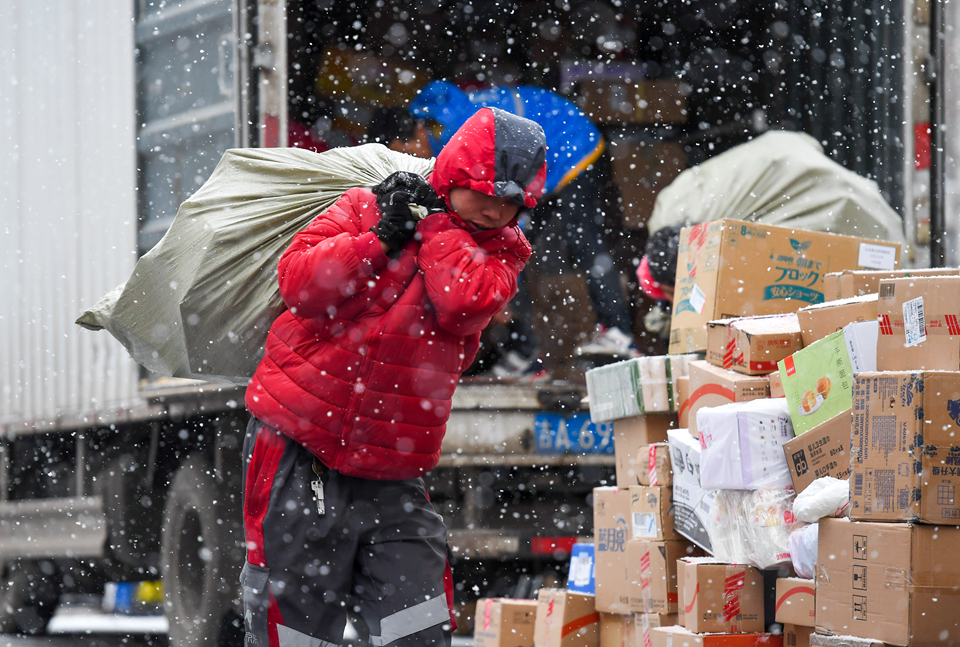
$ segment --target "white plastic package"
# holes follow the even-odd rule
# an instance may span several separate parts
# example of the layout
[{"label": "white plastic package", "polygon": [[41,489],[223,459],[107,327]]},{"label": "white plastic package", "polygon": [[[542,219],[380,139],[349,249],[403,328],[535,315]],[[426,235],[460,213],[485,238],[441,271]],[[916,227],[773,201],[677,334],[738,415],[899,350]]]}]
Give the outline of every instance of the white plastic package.
[{"label": "white plastic package", "polygon": [[762,569],[790,563],[791,555],[788,543],[791,532],[803,524],[796,519],[791,511],[795,491],[791,488],[751,490],[717,490],[707,527],[714,556],[723,562],[749,564]]},{"label": "white plastic package", "polygon": [[749,490],[767,488],[784,488],[792,485],[790,470],[782,448],[783,444],[795,437],[786,398],[767,398],[700,409],[697,413],[697,423],[703,450],[701,460],[701,484],[704,489]]},{"label": "white plastic package", "polygon": [[790,534],[788,541],[789,550],[793,567],[799,577],[812,580],[815,576],[815,567],[817,562],[818,540],[818,532],[819,526],[816,522],[801,527]]},{"label": "white plastic package", "polygon": [[824,517],[849,517],[849,479],[843,480],[828,476],[816,479],[796,497],[794,504],[794,514],[799,520],[809,523],[815,523]]},{"label": "white plastic package", "polygon": [[654,412],[676,412],[680,406],[677,394],[677,379],[688,374],[689,361],[696,359],[697,355],[668,355],[633,358],[591,369],[586,372],[586,381],[591,418],[593,422],[598,423]]}]

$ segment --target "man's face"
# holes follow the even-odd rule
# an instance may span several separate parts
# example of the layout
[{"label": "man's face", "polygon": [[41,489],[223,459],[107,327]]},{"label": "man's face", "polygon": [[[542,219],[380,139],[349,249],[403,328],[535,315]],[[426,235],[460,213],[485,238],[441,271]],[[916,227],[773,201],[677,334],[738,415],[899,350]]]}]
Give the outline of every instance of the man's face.
[{"label": "man's face", "polygon": [[459,217],[466,222],[482,229],[495,229],[505,226],[514,219],[519,211],[519,206],[511,203],[506,199],[492,196],[470,189],[458,187],[452,189],[450,193],[450,205]]},{"label": "man's face", "polygon": [[426,159],[433,157],[427,129],[423,124],[417,124],[414,134],[409,140],[405,141],[400,139],[396,139],[390,143],[388,147],[392,150],[408,154]]}]

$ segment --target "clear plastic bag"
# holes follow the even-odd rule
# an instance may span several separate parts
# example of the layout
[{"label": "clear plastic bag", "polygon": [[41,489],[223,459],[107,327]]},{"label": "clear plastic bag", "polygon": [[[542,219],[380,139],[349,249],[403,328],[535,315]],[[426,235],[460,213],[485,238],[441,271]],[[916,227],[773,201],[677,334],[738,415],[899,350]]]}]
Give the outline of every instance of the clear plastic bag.
[{"label": "clear plastic bag", "polygon": [[715,558],[725,562],[749,564],[761,568],[768,568],[792,562],[788,542],[791,532],[804,524],[796,519],[792,511],[794,492],[792,488],[752,490],[717,490],[707,529]]},{"label": "clear plastic bag", "polygon": [[793,567],[798,576],[807,579],[813,579],[815,575],[815,569],[817,561],[818,543],[818,532],[819,526],[816,522],[808,525],[804,525],[790,534],[788,541],[789,550]]}]

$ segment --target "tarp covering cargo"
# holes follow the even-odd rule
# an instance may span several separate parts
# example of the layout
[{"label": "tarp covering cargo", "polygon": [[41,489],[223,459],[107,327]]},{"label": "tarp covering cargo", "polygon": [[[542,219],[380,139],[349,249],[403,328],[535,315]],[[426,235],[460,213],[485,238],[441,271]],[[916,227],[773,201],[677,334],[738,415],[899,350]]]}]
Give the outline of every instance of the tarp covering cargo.
[{"label": "tarp covering cargo", "polygon": [[808,135],[794,132],[772,131],[734,148],[682,173],[659,193],[648,226],[650,234],[666,226],[701,223],[726,218],[896,242],[906,245],[900,217],[886,202],[875,183],[839,165],[824,154],[821,145]]},{"label": "tarp covering cargo", "polygon": [[274,319],[285,309],[276,278],[278,260],[296,234],[352,187],[373,187],[396,170],[428,175],[434,162],[395,152],[377,143],[357,147],[334,149],[320,154],[298,149],[236,149],[227,151],[206,183],[183,204],[165,237],[139,260],[129,280],[105,296],[78,319],[77,323],[92,330],[106,329],[124,344],[134,360],[159,375],[246,384],[261,359],[267,332]]}]

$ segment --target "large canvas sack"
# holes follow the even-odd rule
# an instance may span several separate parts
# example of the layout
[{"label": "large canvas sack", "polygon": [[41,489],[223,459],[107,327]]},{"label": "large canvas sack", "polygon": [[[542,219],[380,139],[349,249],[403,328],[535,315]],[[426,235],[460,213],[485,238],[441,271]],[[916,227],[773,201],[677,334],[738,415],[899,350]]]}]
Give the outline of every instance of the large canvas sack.
[{"label": "large canvas sack", "polygon": [[338,148],[319,154],[298,149],[228,149],[206,183],[181,206],[172,225],[160,242],[139,260],[129,281],[110,292],[76,321],[90,330],[105,329],[124,344],[134,360],[159,375],[246,384],[263,356],[265,339],[272,322],[284,309],[277,281],[277,262],[296,234],[332,205],[351,187],[373,187],[395,171],[410,171],[426,177],[432,170],[434,162],[395,152],[375,143],[351,148]]}]

